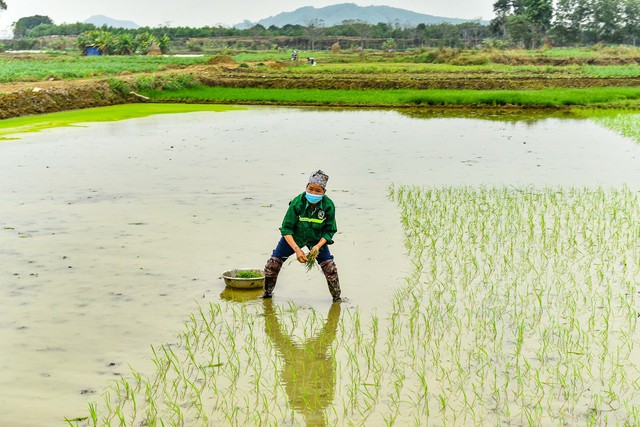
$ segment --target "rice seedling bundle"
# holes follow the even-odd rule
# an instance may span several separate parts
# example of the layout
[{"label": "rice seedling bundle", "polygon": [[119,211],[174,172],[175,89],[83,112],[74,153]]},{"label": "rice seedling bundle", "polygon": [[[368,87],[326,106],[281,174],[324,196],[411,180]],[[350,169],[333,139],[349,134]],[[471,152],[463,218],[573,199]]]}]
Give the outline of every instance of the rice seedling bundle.
[{"label": "rice seedling bundle", "polygon": [[318,255],[318,251],[311,249],[307,255],[307,260],[305,264],[307,271],[310,271],[314,266]]}]

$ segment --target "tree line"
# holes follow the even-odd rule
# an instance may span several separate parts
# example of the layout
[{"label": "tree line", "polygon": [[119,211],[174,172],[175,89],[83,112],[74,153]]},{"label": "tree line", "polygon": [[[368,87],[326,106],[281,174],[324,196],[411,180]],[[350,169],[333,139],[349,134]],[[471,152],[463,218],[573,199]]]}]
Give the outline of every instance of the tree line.
[{"label": "tree line", "polygon": [[421,40],[436,39],[446,39],[450,41],[461,38],[460,33],[470,28],[484,28],[485,36],[489,28],[476,22],[457,24],[438,24],[430,25],[420,24],[414,27],[404,26],[399,23],[384,23],[370,24],[354,20],[345,20],[341,24],[332,26],[325,26],[318,19],[305,25],[290,24],[281,27],[273,26],[265,27],[259,24],[243,29],[221,26],[209,26],[196,28],[190,27],[142,27],[135,29],[116,28],[107,26],[98,27],[87,23],[55,24],[47,17],[35,16],[23,18],[14,23],[14,38],[34,38],[48,36],[76,36],[89,31],[99,30],[136,36],[143,33],[149,33],[159,37],[166,35],[172,40],[194,38],[265,37],[302,37],[311,39],[326,38],[355,37],[371,39],[417,39]]},{"label": "tree line", "polygon": [[499,38],[528,47],[537,47],[545,41],[558,45],[586,45],[599,43],[618,44],[636,44],[640,36],[640,0],[497,0],[493,5],[495,16],[490,25],[492,34]]},{"label": "tree line", "polygon": [[[223,26],[189,27],[143,27],[136,29],[115,28],[104,26],[97,28],[94,24],[78,23],[56,25],[48,17],[38,15],[22,18],[14,23],[14,38],[35,38],[47,36],[76,36],[96,30],[137,38],[142,35],[152,35],[157,39],[166,38],[172,40],[215,38],[289,38],[306,44],[309,49],[324,48],[328,40],[341,38],[367,40],[378,40],[380,44],[389,39],[398,41],[398,45],[405,48],[426,46],[467,47],[477,47],[482,43],[494,46],[513,46],[536,48],[544,44],[560,46],[593,44],[597,43],[620,44],[636,44],[640,39],[640,0],[496,0],[493,5],[495,16],[489,24],[470,22],[459,24],[404,25],[398,22],[371,24],[356,20],[346,20],[337,25],[327,26],[320,20],[314,20],[304,25],[291,24],[280,27],[274,26],[265,27],[259,24],[243,29]],[[6,8],[5,0],[0,0],[0,9]]]}]

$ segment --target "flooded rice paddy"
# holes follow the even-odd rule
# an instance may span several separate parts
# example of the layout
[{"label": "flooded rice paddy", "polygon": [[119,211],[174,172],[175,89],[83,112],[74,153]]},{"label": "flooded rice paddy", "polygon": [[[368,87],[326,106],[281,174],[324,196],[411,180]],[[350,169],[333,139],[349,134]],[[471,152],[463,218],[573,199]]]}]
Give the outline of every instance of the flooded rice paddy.
[{"label": "flooded rice paddy", "polygon": [[[240,110],[157,116],[43,131],[0,143],[0,278],[0,402],[0,425],[61,425],[64,420],[95,415],[99,425],[138,425],[163,419],[168,425],[271,424],[279,425],[392,424],[601,423],[636,419],[637,335],[632,315],[637,308],[634,283],[638,268],[634,248],[640,149],[634,142],[588,120],[552,118],[518,121],[459,118],[414,118],[390,111],[347,111],[250,107]],[[336,203],[339,229],[333,248],[346,302],[333,306],[321,271],[286,262],[272,301],[261,302],[259,292],[239,293],[225,289],[220,273],[236,267],[262,267],[278,239],[278,228],[290,198],[302,192],[310,171],[320,168],[329,174],[328,193]],[[565,232],[581,224],[582,234]]]}]

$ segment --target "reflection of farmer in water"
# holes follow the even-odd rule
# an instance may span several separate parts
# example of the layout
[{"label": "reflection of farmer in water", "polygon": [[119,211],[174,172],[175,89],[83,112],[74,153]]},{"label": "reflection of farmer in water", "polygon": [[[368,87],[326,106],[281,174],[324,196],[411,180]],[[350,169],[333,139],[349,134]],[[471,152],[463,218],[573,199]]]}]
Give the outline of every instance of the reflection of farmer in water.
[{"label": "reflection of farmer in water", "polygon": [[326,426],[324,411],[333,401],[335,386],[335,359],[329,355],[329,347],[335,338],[340,314],[340,304],[332,304],[328,314],[327,321],[319,334],[301,344],[294,344],[290,337],[284,333],[280,325],[272,304],[272,300],[268,299],[263,301],[266,333],[273,343],[284,360],[285,364],[281,375],[291,407],[304,416],[307,427]]}]

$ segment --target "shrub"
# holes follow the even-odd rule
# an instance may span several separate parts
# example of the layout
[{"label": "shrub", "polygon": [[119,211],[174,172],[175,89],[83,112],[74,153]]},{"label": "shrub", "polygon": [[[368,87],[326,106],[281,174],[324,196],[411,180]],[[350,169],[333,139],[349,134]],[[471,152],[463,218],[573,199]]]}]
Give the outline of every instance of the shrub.
[{"label": "shrub", "polygon": [[203,50],[203,43],[197,40],[193,39],[189,39],[186,43],[186,48],[191,52],[202,52]]},{"label": "shrub", "polygon": [[10,49],[15,50],[31,50],[36,49],[39,45],[38,40],[34,38],[22,38],[20,39],[14,40]]},{"label": "shrub", "polygon": [[136,79],[133,85],[134,88],[142,92],[156,90],[162,90],[173,91],[195,87],[201,83],[196,78],[188,74],[170,74],[168,75],[142,76]]},{"label": "shrub", "polygon": [[396,49],[397,45],[394,39],[390,38],[389,37],[382,45],[382,50],[384,50],[386,52],[392,52]]},{"label": "shrub", "polygon": [[51,49],[57,50],[61,51],[66,49],[67,45],[65,39],[61,38],[56,38],[58,39],[55,39],[50,42],[48,47]]},{"label": "shrub", "polygon": [[128,85],[119,79],[111,78],[107,81],[112,92],[113,92],[121,96],[125,96],[128,95],[131,90],[130,89]]},{"label": "shrub", "polygon": [[413,57],[412,61],[416,63],[441,63],[440,59],[439,59],[437,54],[434,52],[426,52],[420,54]]},{"label": "shrub", "polygon": [[507,48],[509,44],[508,43],[508,42],[502,39],[489,38],[482,40],[482,44],[483,48],[490,49],[494,49],[503,50]]},{"label": "shrub", "polygon": [[161,84],[161,88],[164,90],[178,90],[190,88],[197,86],[200,82],[191,75],[180,74],[174,75],[165,76],[164,80]]}]

